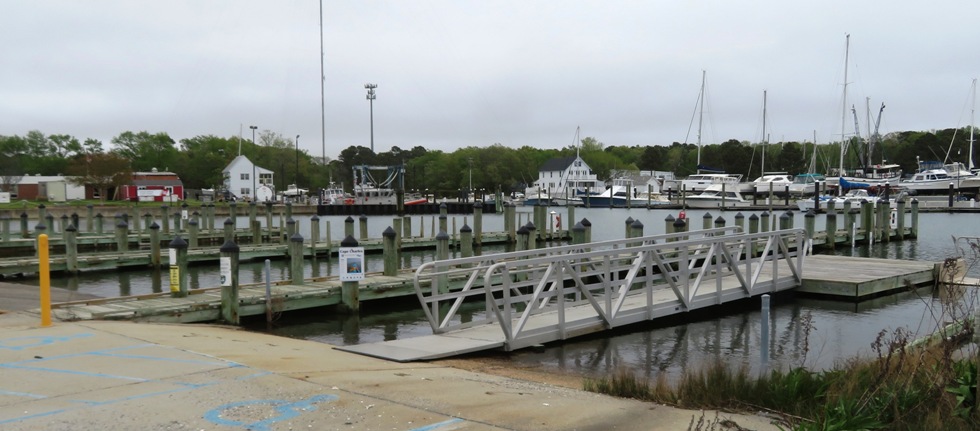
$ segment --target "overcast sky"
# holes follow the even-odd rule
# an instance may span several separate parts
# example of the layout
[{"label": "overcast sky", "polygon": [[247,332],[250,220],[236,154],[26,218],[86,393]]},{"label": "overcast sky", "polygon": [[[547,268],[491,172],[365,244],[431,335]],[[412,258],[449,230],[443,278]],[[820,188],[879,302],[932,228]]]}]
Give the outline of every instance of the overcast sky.
[{"label": "overcast sky", "polygon": [[[770,141],[815,139],[822,144],[841,137],[846,34],[850,34],[847,105],[855,104],[865,134],[868,97],[874,115],[885,102],[881,133],[969,126],[972,81],[980,72],[980,2],[972,1],[597,1],[406,0],[396,1],[323,1],[325,140],[321,140],[320,35],[319,0],[255,1],[238,0],[98,1],[7,0],[0,4],[0,135],[24,135],[31,130],[109,141],[123,131],[166,132],[177,141],[199,135],[250,136],[250,124],[291,139],[300,134],[299,147],[313,155],[333,158],[350,145],[370,146],[370,113],[364,83],[377,83],[373,139],[376,152],[419,147],[450,152],[465,146],[483,147],[496,143],[511,147],[563,148],[574,143],[575,131],[609,145],[668,145],[673,142],[697,142],[697,103],[704,70],[707,77],[701,142],[713,145],[732,138],[755,142],[763,139],[763,91],[767,91],[765,125]],[[848,111],[842,127],[852,134],[853,118]]]}]

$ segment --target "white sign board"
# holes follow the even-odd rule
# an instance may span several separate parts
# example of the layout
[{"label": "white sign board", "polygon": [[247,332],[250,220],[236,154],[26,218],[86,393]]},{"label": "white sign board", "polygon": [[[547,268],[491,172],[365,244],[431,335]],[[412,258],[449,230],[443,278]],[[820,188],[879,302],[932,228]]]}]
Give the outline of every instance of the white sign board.
[{"label": "white sign board", "polygon": [[0,203],[10,203],[11,197],[10,193],[8,192],[0,192]]},{"label": "white sign board", "polygon": [[364,271],[365,267],[364,254],[364,247],[341,247],[338,252],[340,269],[340,281],[359,281],[364,279]]},{"label": "white sign board", "polygon": [[219,258],[219,262],[220,278],[221,286],[232,286],[232,278],[231,257],[223,256]]}]

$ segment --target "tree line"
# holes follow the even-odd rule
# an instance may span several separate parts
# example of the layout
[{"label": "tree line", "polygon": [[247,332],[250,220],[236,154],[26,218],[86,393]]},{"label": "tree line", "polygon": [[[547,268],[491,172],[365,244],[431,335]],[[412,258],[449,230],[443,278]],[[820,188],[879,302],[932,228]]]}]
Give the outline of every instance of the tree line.
[{"label": "tree line", "polygon": [[[406,190],[446,194],[470,188],[487,192],[521,191],[538,178],[538,168],[551,158],[580,155],[601,180],[611,180],[610,176],[620,170],[652,170],[674,172],[678,178],[697,172],[699,156],[702,167],[743,175],[747,180],[762,175],[763,163],[767,172],[778,171],[796,174],[808,172],[827,173],[839,166],[840,142],[816,145],[812,142],[759,143],[731,139],[719,144],[702,145],[674,142],[668,145],[607,146],[594,137],[586,137],[577,145],[554,150],[529,147],[512,148],[498,142],[482,147],[463,147],[450,152],[426,149],[420,145],[407,150],[394,146],[388,151],[376,153],[365,146],[350,146],[342,150],[336,159],[323,158],[296,148],[296,142],[269,130],[258,133],[255,142],[238,136],[224,137],[203,135],[176,141],[165,132],[125,131],[111,139],[109,148],[98,140],[61,134],[47,135],[34,129],[23,136],[0,136],[0,184],[7,191],[25,175],[69,175],[103,191],[127,183],[133,172],[168,171],[178,174],[187,189],[221,189],[224,182],[222,171],[235,157],[242,155],[275,173],[275,189],[284,191],[289,183],[314,190],[335,182],[351,190],[354,166],[404,166]],[[906,173],[916,172],[918,159],[965,163],[971,148],[970,127],[960,129],[896,132],[877,139],[871,157],[864,152],[868,140],[858,137],[848,137],[844,168],[853,168],[870,158],[870,163],[893,163],[901,165]]]}]

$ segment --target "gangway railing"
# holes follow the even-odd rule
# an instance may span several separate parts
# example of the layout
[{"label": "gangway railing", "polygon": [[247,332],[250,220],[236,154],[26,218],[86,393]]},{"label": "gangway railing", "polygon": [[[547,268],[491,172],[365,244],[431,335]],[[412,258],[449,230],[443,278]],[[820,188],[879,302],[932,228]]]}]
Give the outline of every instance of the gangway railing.
[{"label": "gangway railing", "polygon": [[[805,231],[799,228],[744,235],[738,227],[720,228],[555,247],[431,262],[420,265],[415,274],[415,290],[434,333],[446,333],[480,325],[495,324],[500,326],[508,350],[583,334],[798,286],[801,282],[806,246]],[[477,315],[458,313],[466,301],[484,301],[484,313]]]}]

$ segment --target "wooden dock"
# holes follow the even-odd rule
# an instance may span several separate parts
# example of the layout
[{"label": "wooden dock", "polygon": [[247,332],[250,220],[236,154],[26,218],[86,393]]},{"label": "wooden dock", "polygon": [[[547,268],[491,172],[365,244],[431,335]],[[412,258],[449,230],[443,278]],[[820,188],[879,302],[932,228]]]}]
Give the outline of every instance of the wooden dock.
[{"label": "wooden dock", "polygon": [[[797,290],[808,294],[844,298],[855,300],[903,289],[908,285],[918,286],[935,283],[936,263],[929,262],[814,255],[807,258],[803,273],[803,284]],[[193,289],[186,298],[173,298],[168,292],[122,297],[91,299],[53,304],[55,317],[66,320],[112,319],[180,323],[219,321],[221,305],[221,289],[217,288]],[[307,279],[303,285],[296,285],[286,281],[275,282],[272,286],[273,313],[341,304],[341,283],[336,276]],[[360,284],[359,299],[363,301],[403,297],[407,300],[416,301],[413,285],[414,270],[402,270],[395,276],[384,276],[379,273],[369,273]],[[265,284],[242,285],[239,292],[240,313],[242,317],[266,314]]]},{"label": "wooden dock", "polygon": [[[170,265],[168,254],[164,252],[155,258],[147,245],[136,249],[121,251],[108,251],[85,253],[79,253],[74,263],[70,263],[67,255],[54,255],[49,260],[51,273],[69,274],[81,271],[93,271],[132,268],[145,268]],[[285,241],[257,244],[240,244],[240,257],[241,261],[252,260],[288,258],[288,245]],[[39,262],[36,256],[0,258],[0,277],[37,273],[39,266]],[[188,262],[193,263],[217,263],[219,256],[219,246],[205,246],[188,249]],[[336,255],[339,243],[305,241],[303,249],[304,257]],[[401,250],[435,249],[437,239],[427,237],[413,237],[401,239]],[[482,241],[484,245],[506,244],[509,240],[508,234],[501,232],[483,233]],[[377,253],[383,251],[383,239],[368,239],[359,242],[359,247],[363,247],[367,253]],[[17,240],[31,247],[35,240]],[[458,243],[451,243],[450,247],[458,247]]]}]

